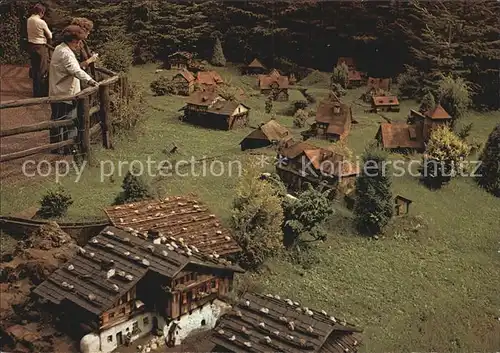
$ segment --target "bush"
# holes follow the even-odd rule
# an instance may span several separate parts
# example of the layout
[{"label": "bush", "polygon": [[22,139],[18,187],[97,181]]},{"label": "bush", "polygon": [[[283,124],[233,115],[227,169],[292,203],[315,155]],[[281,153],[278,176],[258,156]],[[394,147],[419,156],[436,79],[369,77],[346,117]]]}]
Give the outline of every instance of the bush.
[{"label": "bush", "polygon": [[446,182],[464,169],[462,162],[468,155],[470,151],[470,147],[446,126],[433,129],[425,152],[422,173],[422,179],[425,185],[431,188],[440,188]]},{"label": "bush", "polygon": [[428,94],[425,94],[421,101],[420,107],[419,108],[419,112],[424,113],[432,109],[436,106],[436,103],[434,95],[430,92],[426,93]]},{"label": "bush", "polygon": [[133,171],[128,171],[122,183],[122,187],[123,191],[119,193],[115,199],[114,204],[116,205],[134,202],[149,199],[153,196],[150,190],[150,187],[136,169],[131,170]]},{"label": "bush", "polygon": [[177,94],[175,86],[171,80],[167,77],[163,75],[158,77],[158,78],[151,82],[150,87],[154,94],[158,96],[163,96],[169,94]]},{"label": "bush", "polygon": [[331,79],[331,85],[338,84],[343,88],[347,88],[349,81],[349,71],[348,67],[345,63],[341,63],[341,64],[336,66],[333,71]]},{"label": "bush", "polygon": [[333,92],[337,97],[341,97],[346,95],[347,93],[346,89],[344,89],[341,85],[337,83],[333,83],[331,88]]},{"label": "bush", "polygon": [[439,100],[444,109],[449,113],[452,118],[452,123],[455,124],[457,120],[463,117],[466,113],[472,101],[471,98],[472,90],[465,80],[460,77],[456,78],[449,76],[445,76],[439,81],[438,92]]},{"label": "bush", "polygon": [[299,109],[294,115],[293,125],[297,128],[303,128],[306,124],[307,118],[308,120],[308,115],[306,111],[301,109]]},{"label": "bush", "polygon": [[498,124],[489,136],[480,158],[481,162],[478,172],[479,177],[476,178],[479,185],[497,197],[500,197],[500,124]]},{"label": "bush", "polygon": [[140,85],[133,83],[127,83],[127,87],[126,91],[129,96],[122,96],[121,92],[113,91],[111,93],[111,114],[112,122],[111,120],[112,128],[114,133],[126,132],[131,131],[138,127],[145,119],[146,105],[144,95],[144,91]]},{"label": "bush", "polygon": [[381,232],[384,227],[388,224],[393,214],[393,208],[391,186],[391,182],[387,170],[387,156],[384,152],[375,149],[366,151],[363,157],[363,165],[362,172],[356,181],[356,198],[354,210],[356,226],[360,233],[368,235],[375,235]]},{"label": "bush", "polygon": [[241,247],[242,251],[239,256],[239,261],[241,266],[247,269],[256,269],[260,267],[267,258],[277,254],[282,247],[283,241],[283,235],[282,231],[283,217],[282,200],[279,194],[281,190],[272,183],[261,179],[259,173],[259,167],[252,165],[245,169],[243,174],[236,189],[236,196],[233,203],[232,214],[232,223],[235,234],[235,238]]},{"label": "bush", "polygon": [[38,212],[39,216],[45,219],[62,217],[66,215],[68,209],[73,203],[72,198],[62,186],[58,184],[58,187],[54,189],[48,191],[42,198],[40,202],[41,206]]},{"label": "bush", "polygon": [[271,96],[269,96],[265,103],[265,111],[268,115],[269,114],[272,112],[273,106],[273,102]]},{"label": "bush", "polygon": [[399,93],[401,97],[415,98],[421,95],[423,86],[421,75],[416,68],[410,66],[406,66],[406,70],[397,77],[397,82]]},{"label": "bush", "polygon": [[103,66],[113,71],[120,73],[124,73],[128,72],[132,65],[133,59],[132,47],[127,41],[123,40],[107,41],[103,46],[101,55],[102,61]]}]

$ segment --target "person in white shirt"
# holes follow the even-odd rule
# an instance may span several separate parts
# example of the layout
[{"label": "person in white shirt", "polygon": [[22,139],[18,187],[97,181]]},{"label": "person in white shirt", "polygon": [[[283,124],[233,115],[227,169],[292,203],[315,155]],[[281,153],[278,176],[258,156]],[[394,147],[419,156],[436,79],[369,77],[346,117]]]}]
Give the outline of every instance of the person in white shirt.
[{"label": "person in white shirt", "polygon": [[49,63],[49,56],[47,44],[52,38],[52,34],[43,18],[46,10],[44,6],[40,4],[36,4],[32,10],[32,15],[28,18],[27,23],[28,46],[31,59],[31,75],[33,82],[33,97],[42,97],[47,95],[47,79]]},{"label": "person in white shirt", "polygon": [[[99,84],[81,68],[74,52],[80,49],[82,41],[85,37],[85,31],[78,26],[70,25],[63,30],[63,42],[55,48],[51,59],[49,71],[49,97],[62,96],[71,96],[75,95],[81,91],[80,80],[91,86],[96,86]],[[51,103],[52,113],[52,120],[72,119],[77,120],[77,106],[72,100],[67,102],[55,103]],[[50,135],[51,143],[63,141],[76,136],[76,128],[58,128],[50,130]]]}]

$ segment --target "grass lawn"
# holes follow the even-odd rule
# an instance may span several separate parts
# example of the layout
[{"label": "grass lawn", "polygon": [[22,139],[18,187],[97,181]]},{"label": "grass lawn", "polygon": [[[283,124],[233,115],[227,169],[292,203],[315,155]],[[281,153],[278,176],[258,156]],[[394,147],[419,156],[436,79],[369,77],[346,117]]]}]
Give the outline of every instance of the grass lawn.
[{"label": "grass lawn", "polygon": [[[500,205],[500,200],[482,191],[469,179],[456,179],[439,191],[430,191],[419,184],[415,177],[393,178],[394,194],[398,193],[413,200],[411,215],[395,221],[393,230],[378,240],[365,239],[355,234],[351,226],[351,213],[338,205],[336,214],[328,224],[329,237],[317,250],[320,263],[307,270],[282,259],[271,259],[263,273],[244,275],[248,280],[253,281],[264,291],[279,294],[353,322],[365,330],[363,352],[406,352],[414,351],[459,352],[495,352],[500,346]],[[91,167],[86,168],[79,183],[74,182],[74,174],[64,178],[62,183],[73,197],[74,203],[65,219],[78,221],[103,218],[102,207],[109,205],[119,191],[123,175],[100,179],[100,161],[108,160],[118,169],[118,161],[153,160],[213,157],[218,155],[223,162],[239,159],[246,161],[250,153],[240,151],[238,143],[253,129],[249,128],[227,132],[202,129],[180,122],[178,110],[184,105],[185,97],[155,97],[148,91],[146,121],[143,128],[133,136],[114,137],[115,150],[105,150],[94,147]],[[195,193],[228,223],[237,177],[168,176],[155,178],[151,181],[158,196]],[[2,215],[14,214],[34,205],[55,181],[38,179],[13,185],[1,185]],[[349,91],[344,100],[353,103],[353,112],[358,124],[353,126],[347,142],[355,155],[361,154],[368,143],[372,141],[383,117],[366,112],[359,98],[362,88]],[[244,102],[251,107],[251,127],[266,121],[271,117],[264,113],[265,99],[254,89],[255,77],[241,77],[234,67],[217,69],[227,83],[244,88],[247,97]],[[471,137],[478,142],[484,142],[496,123],[500,121],[500,113],[481,114],[473,112],[460,123],[473,122]],[[133,80],[142,82],[146,89],[155,76],[171,72],[155,73],[155,64],[133,68],[131,75]],[[293,118],[280,114],[288,109],[290,102],[275,102],[273,108],[277,120],[299,137],[299,130],[292,127]],[[302,87],[318,99],[329,95],[327,86],[315,78]],[[418,106],[412,101],[402,101],[400,113],[386,113],[391,120],[404,120],[409,109]],[[173,142],[178,146],[178,153],[169,158],[164,151],[171,147]],[[267,154],[272,155],[272,150],[262,150]]]}]

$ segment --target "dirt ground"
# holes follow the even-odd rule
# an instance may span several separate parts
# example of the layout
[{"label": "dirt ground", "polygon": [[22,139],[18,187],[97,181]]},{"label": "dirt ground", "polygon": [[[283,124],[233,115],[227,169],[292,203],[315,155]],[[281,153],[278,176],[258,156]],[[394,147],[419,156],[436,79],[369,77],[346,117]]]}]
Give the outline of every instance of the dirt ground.
[{"label": "dirt ground", "polygon": [[37,231],[23,239],[19,241],[2,232],[2,244],[7,243],[8,247],[2,247],[2,262],[0,266],[0,350],[8,352],[73,352],[78,350],[73,341],[68,337],[55,330],[53,318],[50,314],[40,310],[30,295],[32,289],[46,279],[48,275],[69,259],[75,252],[77,247],[69,235],[65,233],[53,222],[48,225],[43,226]]},{"label": "dirt ground", "polygon": [[[32,83],[29,77],[29,66],[4,65],[0,65],[0,102],[28,98],[32,98]],[[10,108],[0,110],[0,130],[38,123],[45,121],[50,120],[50,105],[47,104],[28,107]],[[1,155],[24,150],[49,143],[49,134],[47,130],[42,132],[24,134],[0,138],[0,149]],[[39,154],[21,159],[0,163],[0,177],[2,182],[13,181],[19,178],[22,173],[22,167],[24,162],[28,160],[34,160],[36,161],[47,160],[51,163],[62,158],[67,158],[62,156],[46,154]],[[29,168],[27,172],[33,172],[35,168]]]}]

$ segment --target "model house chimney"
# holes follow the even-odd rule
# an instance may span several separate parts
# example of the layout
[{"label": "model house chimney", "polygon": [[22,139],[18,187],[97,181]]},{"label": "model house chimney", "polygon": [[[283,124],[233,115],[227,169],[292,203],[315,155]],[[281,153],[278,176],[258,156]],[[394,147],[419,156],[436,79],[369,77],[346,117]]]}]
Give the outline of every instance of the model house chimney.
[{"label": "model house chimney", "polygon": [[158,230],[154,229],[150,229],[149,231],[148,229],[148,238],[152,240],[154,244],[161,244],[161,234]]}]

